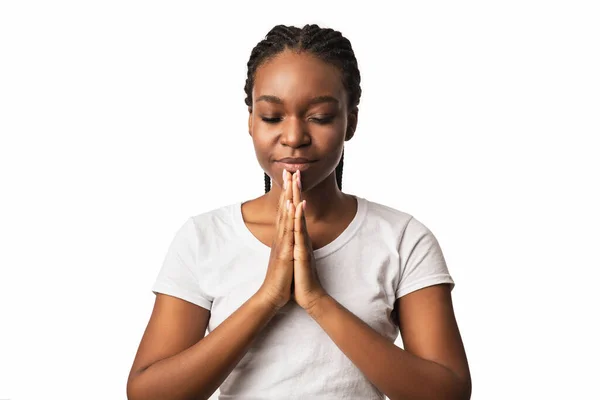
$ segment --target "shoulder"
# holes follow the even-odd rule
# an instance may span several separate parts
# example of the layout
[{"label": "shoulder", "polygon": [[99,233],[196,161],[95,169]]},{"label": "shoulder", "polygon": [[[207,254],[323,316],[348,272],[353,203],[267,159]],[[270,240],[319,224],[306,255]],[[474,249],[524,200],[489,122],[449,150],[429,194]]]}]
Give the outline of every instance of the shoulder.
[{"label": "shoulder", "polygon": [[371,200],[363,199],[368,208],[367,219],[369,224],[392,230],[399,233],[401,236],[408,235],[431,234],[431,232],[427,226],[413,215],[413,214],[406,211],[376,202]]},{"label": "shoulder", "polygon": [[184,236],[190,241],[194,242],[198,245],[218,244],[223,241],[230,240],[237,232],[235,221],[236,221],[236,206],[239,207],[239,203],[232,203],[189,216],[179,230],[178,235]]},{"label": "shoulder", "polygon": [[368,207],[369,216],[372,218],[378,218],[391,219],[396,222],[400,220],[406,221],[413,217],[412,215],[406,212],[381,203],[366,199],[362,198],[366,203]]},{"label": "shoulder", "polygon": [[214,225],[230,225],[234,216],[235,208],[240,203],[232,203],[212,209],[190,216],[189,219],[190,223],[197,225],[201,230],[203,226],[204,227]]},{"label": "shoulder", "polygon": [[362,226],[363,237],[385,243],[387,247],[395,248],[405,256],[413,252],[414,248],[427,248],[440,247],[436,236],[429,227],[418,218],[409,212],[376,202],[366,200],[367,208],[367,216]]}]

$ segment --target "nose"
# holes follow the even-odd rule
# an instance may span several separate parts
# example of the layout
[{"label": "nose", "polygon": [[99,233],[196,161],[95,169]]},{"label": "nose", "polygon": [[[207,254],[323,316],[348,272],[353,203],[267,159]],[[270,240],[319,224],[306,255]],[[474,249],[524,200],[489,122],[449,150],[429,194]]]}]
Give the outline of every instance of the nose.
[{"label": "nose", "polygon": [[281,136],[281,144],[294,148],[303,146],[310,143],[310,136],[306,126],[301,118],[293,117],[289,117],[284,120],[283,129]]}]

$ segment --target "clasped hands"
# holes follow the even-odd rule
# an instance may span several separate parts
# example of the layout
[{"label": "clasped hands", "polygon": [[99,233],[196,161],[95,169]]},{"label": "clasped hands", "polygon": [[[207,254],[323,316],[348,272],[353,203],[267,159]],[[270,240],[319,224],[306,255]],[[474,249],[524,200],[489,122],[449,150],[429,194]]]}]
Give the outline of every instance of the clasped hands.
[{"label": "clasped hands", "polygon": [[288,218],[293,218],[293,269],[292,292],[291,296],[294,301],[305,310],[309,311],[321,297],[327,295],[322,286],[316,271],[316,265],[311,241],[308,233],[305,215],[306,201],[301,199],[301,173],[298,169],[293,175],[285,169],[283,169],[283,191],[282,195],[285,199],[284,207],[286,207],[289,213]]}]

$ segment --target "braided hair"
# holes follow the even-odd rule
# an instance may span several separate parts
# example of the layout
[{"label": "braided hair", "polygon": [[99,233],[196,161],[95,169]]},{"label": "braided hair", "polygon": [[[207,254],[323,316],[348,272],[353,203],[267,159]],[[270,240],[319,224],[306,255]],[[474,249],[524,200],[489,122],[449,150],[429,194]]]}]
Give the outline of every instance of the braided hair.
[{"label": "braided hair", "polygon": [[[348,94],[349,102],[349,108],[355,108],[359,103],[361,94],[360,75],[358,64],[349,40],[339,32],[329,28],[322,28],[314,24],[307,24],[302,29],[293,26],[277,25],[268,32],[265,38],[255,46],[251,53],[250,58],[247,64],[248,70],[245,88],[246,97],[245,102],[248,107],[252,107],[252,91],[256,70],[261,64],[287,49],[309,52],[323,60],[336,66],[342,73],[342,82]],[[336,168],[336,179],[338,187],[341,191],[344,151]],[[265,172],[264,176],[265,186],[265,194],[271,190],[271,179]]]}]

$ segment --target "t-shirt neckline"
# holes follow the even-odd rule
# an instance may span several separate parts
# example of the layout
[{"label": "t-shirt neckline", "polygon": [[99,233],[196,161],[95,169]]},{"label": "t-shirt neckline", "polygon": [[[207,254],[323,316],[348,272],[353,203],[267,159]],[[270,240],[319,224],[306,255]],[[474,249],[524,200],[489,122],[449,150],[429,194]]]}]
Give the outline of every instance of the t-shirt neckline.
[{"label": "t-shirt neckline", "polygon": [[[355,216],[343,232],[331,242],[324,246],[313,251],[315,259],[319,259],[327,256],[338,250],[346,244],[358,231],[367,214],[368,202],[363,198],[355,195],[351,195],[357,200],[357,210]],[[246,244],[258,251],[270,253],[271,248],[260,241],[248,228],[243,220],[242,207],[243,201],[232,204],[232,217],[235,229],[240,235]]]}]

